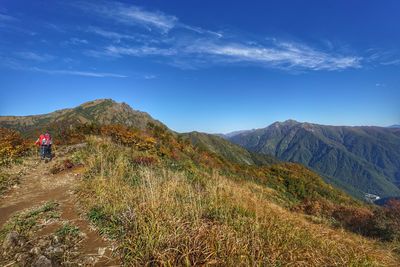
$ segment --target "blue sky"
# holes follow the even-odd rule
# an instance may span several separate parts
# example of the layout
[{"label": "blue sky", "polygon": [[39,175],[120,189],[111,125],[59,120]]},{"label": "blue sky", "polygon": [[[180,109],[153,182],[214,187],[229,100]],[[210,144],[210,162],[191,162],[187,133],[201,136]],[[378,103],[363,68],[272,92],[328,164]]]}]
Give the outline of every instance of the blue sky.
[{"label": "blue sky", "polygon": [[2,0],[0,4],[0,115],[25,115],[51,112],[56,109],[76,106],[83,102],[99,98],[110,98],[128,103],[135,109],[145,111],[177,131],[227,132],[237,130],[264,127],[275,121],[290,119],[336,125],[378,125],[383,126],[400,123],[400,2],[395,0],[381,1],[359,0],[295,1],[291,0],[261,1],[213,1],[209,0],[195,1],[41,1]]}]

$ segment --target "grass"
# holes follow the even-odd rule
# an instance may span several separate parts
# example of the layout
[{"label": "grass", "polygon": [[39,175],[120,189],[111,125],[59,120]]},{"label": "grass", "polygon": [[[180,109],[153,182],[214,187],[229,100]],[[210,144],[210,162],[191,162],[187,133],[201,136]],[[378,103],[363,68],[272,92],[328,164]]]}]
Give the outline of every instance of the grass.
[{"label": "grass", "polygon": [[1,195],[9,188],[13,185],[17,183],[18,181],[17,177],[9,174],[0,172],[0,195]]},{"label": "grass", "polygon": [[250,265],[275,266],[395,266],[399,259],[391,251],[381,248],[381,243],[358,236],[340,229],[332,229],[323,223],[312,223],[299,213],[293,213],[277,204],[282,199],[279,192],[264,185],[241,179],[230,179],[216,171],[200,172],[192,172],[173,170],[162,165],[152,166],[138,166],[131,164],[132,151],[128,148],[109,143],[97,138],[90,141],[82,158],[88,170],[78,190],[81,202],[87,211],[88,218],[99,228],[101,233],[115,240],[123,263],[127,265],[148,265],[152,264],[172,266],[177,265],[223,265],[246,266]]},{"label": "grass", "polygon": [[63,240],[64,240],[68,237],[73,237],[71,238],[78,237],[78,236],[80,232],[79,228],[69,223],[66,223],[58,229],[56,230],[55,234]]},{"label": "grass", "polygon": [[8,220],[8,221],[0,230],[0,240],[3,240],[8,233],[15,230],[18,234],[26,236],[30,235],[33,231],[38,229],[42,223],[48,220],[58,218],[60,216],[57,210],[59,204],[55,202],[48,202],[40,206],[33,208],[29,210],[18,213]]}]

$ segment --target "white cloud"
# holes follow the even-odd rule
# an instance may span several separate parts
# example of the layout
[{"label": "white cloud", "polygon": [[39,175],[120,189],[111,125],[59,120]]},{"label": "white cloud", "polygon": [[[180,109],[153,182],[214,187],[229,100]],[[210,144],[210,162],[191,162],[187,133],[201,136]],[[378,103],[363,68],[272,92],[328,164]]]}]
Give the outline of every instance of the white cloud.
[{"label": "white cloud", "polygon": [[87,40],[83,39],[75,38],[76,37],[72,38],[68,41],[71,44],[75,45],[84,44],[88,44],[89,42]]},{"label": "white cloud", "polygon": [[153,55],[162,56],[168,56],[177,55],[177,51],[172,48],[167,48],[151,47],[147,46],[135,47],[123,47],[113,46],[109,46],[105,49],[105,53],[109,55],[116,56],[128,55],[129,56],[149,56]]},{"label": "white cloud", "polygon": [[32,68],[29,70],[50,74],[70,75],[84,76],[89,77],[101,77],[121,78],[125,78],[129,76],[119,74],[111,73],[96,72],[86,71],[65,70],[52,70],[37,68]]},{"label": "white cloud", "polygon": [[81,45],[88,45],[89,43],[86,39],[82,39],[74,37],[72,38],[71,38],[65,41],[61,42],[61,45],[65,46],[72,45],[76,46]]},{"label": "white cloud", "polygon": [[122,39],[128,39],[132,40],[136,39],[135,37],[130,35],[118,33],[119,32],[110,31],[95,27],[91,26],[93,27],[89,27],[87,31],[98,35],[106,38],[113,39],[119,41]]},{"label": "white cloud", "polygon": [[2,14],[0,12],[0,21],[5,22],[17,21],[18,20],[14,17],[8,15]]},{"label": "white cloud", "polygon": [[[282,41],[276,38],[260,37],[250,38],[241,34],[235,34],[226,30],[224,34],[192,25],[181,23],[177,17],[158,11],[149,11],[136,6],[117,2],[99,0],[95,2],[83,2],[72,4],[87,12],[94,18],[92,26],[83,26],[78,28],[80,35],[66,40],[63,44],[71,44],[79,46],[80,55],[92,56],[100,59],[130,57],[151,57],[158,62],[166,63],[179,68],[190,69],[202,68],[214,65],[251,65],[293,71],[310,71],[321,70],[334,71],[360,67],[364,64],[372,62],[372,58],[379,55],[371,55],[371,59],[345,53],[339,53],[332,43],[326,40],[327,44],[322,48],[312,47],[303,43],[288,41]],[[27,64],[31,61],[41,63],[53,60],[56,57],[46,54],[40,54],[32,52],[11,53],[17,60],[27,60]],[[64,70],[51,70],[41,69],[42,72],[91,76],[113,74],[109,73],[83,72]],[[382,55],[380,64],[400,64],[399,60],[382,61]],[[107,26],[96,24],[97,19],[106,20]],[[75,59],[76,48],[69,56]],[[62,63],[63,54],[58,57]],[[3,18],[4,15],[0,14],[0,23]],[[68,66],[68,60],[64,60],[65,65]],[[143,27],[151,31],[139,29]]]},{"label": "white cloud", "polygon": [[361,66],[361,58],[353,56],[344,56],[331,54],[316,50],[303,45],[291,43],[283,42],[273,46],[250,45],[246,45],[239,43],[228,43],[223,41],[197,40],[191,40],[184,43],[176,43],[166,48],[162,47],[136,46],[125,47],[117,46],[107,46],[104,53],[111,56],[161,56],[171,59],[174,66],[186,66],[196,67],[196,65],[225,64],[231,64],[248,63],[268,67],[272,67],[284,69],[323,70],[340,70],[350,68],[357,68]]},{"label": "white cloud", "polygon": [[149,80],[158,78],[157,77],[157,76],[152,74],[147,74],[149,75],[144,75],[144,79]]},{"label": "white cloud", "polygon": [[158,11],[152,12],[148,11],[136,6],[130,5],[125,4],[117,2],[107,2],[99,1],[94,4],[88,3],[80,3],[78,7],[83,9],[89,12],[93,12],[97,14],[119,22],[128,25],[139,25],[144,27],[150,30],[154,29],[159,30],[163,32],[167,32],[173,28],[174,28],[178,21],[178,19],[174,16],[168,15]]},{"label": "white cloud", "polygon": [[199,34],[207,34],[218,38],[222,38],[223,36],[223,34],[221,33],[209,30],[206,30],[202,28],[188,25],[181,23],[180,22],[179,27],[180,27],[187,30],[195,32]]},{"label": "white cloud", "polygon": [[101,50],[86,51],[86,54],[98,57],[107,55],[116,57],[131,56],[141,57],[146,56],[162,56],[175,66],[189,66],[196,69],[197,65],[205,66],[212,64],[238,64],[243,63],[283,69],[322,70],[340,70],[361,67],[362,58],[357,56],[335,53],[333,44],[326,40],[330,44],[329,52],[321,50],[302,44],[291,42],[283,42],[273,38],[262,38],[267,41],[260,44],[243,36],[235,36],[225,37],[223,34],[196,26],[185,24],[179,21],[177,17],[158,11],[148,11],[136,6],[115,2],[101,2],[95,5],[87,3],[79,5],[87,11],[123,24],[127,26],[123,32],[133,32],[129,26],[140,25],[152,31],[144,34],[136,31],[132,34],[128,34],[105,30],[97,27],[90,27],[88,31],[120,43],[122,45],[110,45]]},{"label": "white cloud", "polygon": [[275,46],[245,45],[237,43],[231,43],[221,44],[211,43],[195,44],[189,48],[191,52],[218,56],[219,60],[230,62],[245,62],[288,69],[295,68],[314,70],[336,70],[360,67],[361,58],[353,56],[344,56],[331,54],[316,50],[306,46],[293,43],[282,42]]},{"label": "white cloud", "polygon": [[15,53],[19,58],[27,60],[31,60],[39,62],[45,62],[53,60],[55,57],[51,55],[47,54],[39,54],[34,52],[26,51],[22,51],[24,52],[19,52]]},{"label": "white cloud", "polygon": [[370,55],[367,56],[367,60],[368,62],[382,65],[386,66],[391,65],[400,65],[399,51],[393,50],[384,50],[373,48],[372,49],[368,49],[366,52]]},{"label": "white cloud", "polygon": [[400,58],[398,58],[396,59],[390,60],[382,62],[380,63],[383,65],[400,65]]}]

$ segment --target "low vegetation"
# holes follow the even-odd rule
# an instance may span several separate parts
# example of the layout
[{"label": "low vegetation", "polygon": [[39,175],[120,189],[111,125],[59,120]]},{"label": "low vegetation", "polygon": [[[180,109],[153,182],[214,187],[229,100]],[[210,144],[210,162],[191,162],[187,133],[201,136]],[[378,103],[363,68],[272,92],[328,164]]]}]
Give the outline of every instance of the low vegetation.
[{"label": "low vegetation", "polygon": [[[399,260],[400,204],[393,201],[383,208],[362,203],[327,184],[315,173],[298,164],[277,162],[258,164],[248,164],[224,157],[224,153],[193,145],[190,139],[172,132],[160,125],[150,123],[146,130],[138,130],[119,125],[103,125],[85,124],[59,132],[65,145],[87,142],[84,146],[73,146],[68,158],[49,171],[55,174],[77,166],[85,166],[83,180],[76,186],[82,208],[87,218],[99,231],[102,235],[115,241],[121,262],[127,265],[209,265],[336,266],[395,266]],[[3,238],[9,233],[15,231],[22,234],[47,212],[28,213],[9,222],[2,231]],[[63,242],[79,242],[79,229],[67,222],[54,233]],[[66,259],[72,255],[63,253]]]},{"label": "low vegetation", "polygon": [[10,188],[15,185],[19,182],[19,174],[9,170],[12,165],[19,164],[22,162],[22,158],[27,155],[31,154],[33,149],[32,142],[25,139],[21,136],[19,132],[12,130],[0,128],[0,196]]},{"label": "low vegetation", "polygon": [[27,211],[22,212],[15,215],[1,228],[0,233],[0,241],[4,240],[6,235],[11,232],[15,232],[19,235],[22,235],[26,237],[30,236],[31,234],[45,223],[52,219],[58,218],[59,216],[57,209],[58,204],[54,202],[49,202],[40,206]]},{"label": "low vegetation", "polygon": [[23,156],[27,154],[32,148],[32,143],[26,140],[16,131],[3,128],[0,128],[0,167],[8,165],[19,160]]},{"label": "low vegetation", "polygon": [[389,241],[396,245],[397,249],[400,248],[400,200],[390,200],[384,207],[374,206],[358,206],[336,205],[326,201],[310,201],[306,200],[293,209],[310,215],[331,220],[332,225],[342,227],[350,231],[369,237],[379,239],[383,241]]},{"label": "low vegetation", "polygon": [[[324,199],[337,205],[350,205],[360,208],[364,206],[325,184],[320,179],[313,183],[314,176],[298,165],[286,164],[260,168],[242,168],[235,173],[236,165],[223,164],[223,160],[210,153],[207,158],[199,157],[187,158],[192,147],[187,145],[184,151],[177,149],[173,154],[168,148],[168,143],[177,141],[173,136],[165,142],[155,137],[157,146],[166,153],[160,155],[158,150],[138,150],[135,145],[127,145],[104,136],[89,138],[87,147],[74,156],[85,164],[87,171],[78,191],[89,220],[106,236],[117,241],[122,262],[132,265],[158,264],[165,265],[191,265],[204,264],[227,265],[274,265],[319,266],[323,265],[354,266],[394,265],[399,257],[390,251],[383,249],[380,242],[363,238],[356,234],[336,228],[325,222],[314,223],[301,214],[289,211],[288,207],[294,208],[307,199],[313,202]],[[151,163],[142,164],[138,157],[155,158]],[[174,162],[173,157],[181,158]]]},{"label": "low vegetation", "polygon": [[2,245],[0,248],[0,265],[5,266],[77,266],[82,263],[88,265],[90,261],[86,258],[82,257],[79,251],[80,246],[80,242],[83,238],[79,229],[69,222],[65,222],[54,231],[52,227],[62,223],[60,220],[59,204],[55,202],[47,202],[42,205],[20,212],[13,216],[0,230],[0,241]]}]

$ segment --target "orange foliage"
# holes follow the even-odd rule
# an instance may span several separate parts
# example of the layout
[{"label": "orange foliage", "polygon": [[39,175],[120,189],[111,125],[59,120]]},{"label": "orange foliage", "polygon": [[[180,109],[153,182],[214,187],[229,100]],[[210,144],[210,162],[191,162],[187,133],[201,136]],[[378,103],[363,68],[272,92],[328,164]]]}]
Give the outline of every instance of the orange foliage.
[{"label": "orange foliage", "polygon": [[140,151],[145,151],[149,150],[154,149],[157,142],[154,138],[139,131],[133,130],[121,125],[109,125],[105,126],[101,126],[100,133],[103,135],[111,137],[114,142],[124,145],[129,146],[133,146]]},{"label": "orange foliage", "polygon": [[32,143],[22,138],[20,134],[16,131],[11,130],[2,128],[0,128],[0,165],[6,164],[11,161],[26,154],[28,150],[33,147]]}]

